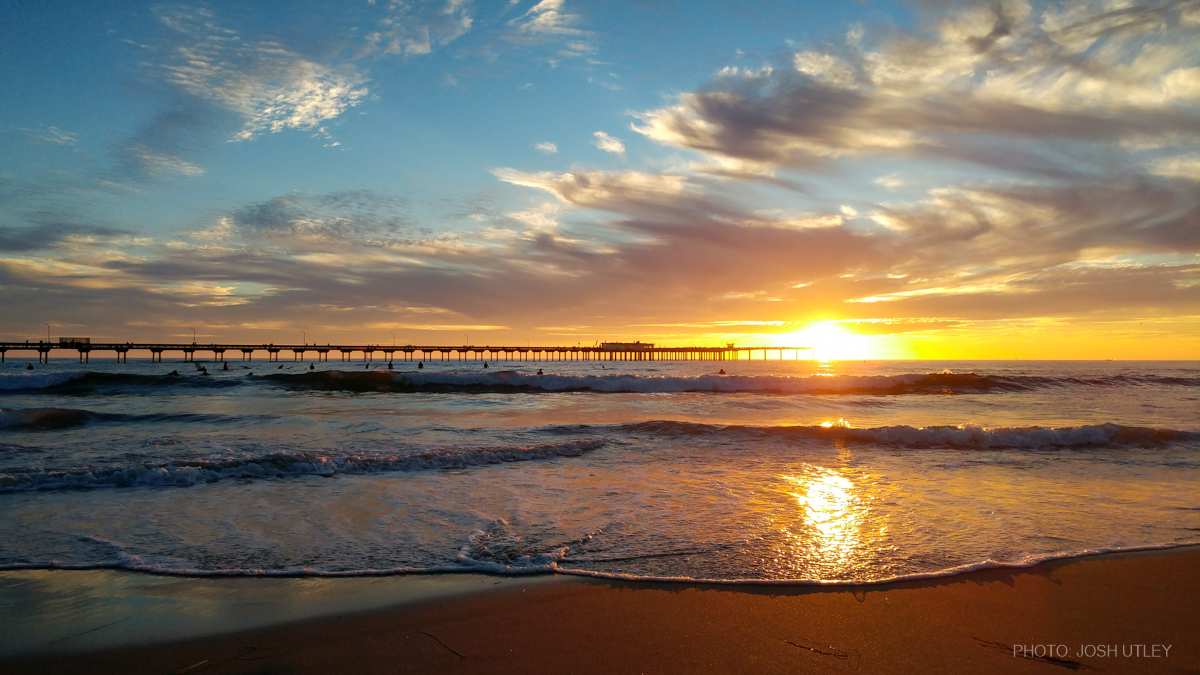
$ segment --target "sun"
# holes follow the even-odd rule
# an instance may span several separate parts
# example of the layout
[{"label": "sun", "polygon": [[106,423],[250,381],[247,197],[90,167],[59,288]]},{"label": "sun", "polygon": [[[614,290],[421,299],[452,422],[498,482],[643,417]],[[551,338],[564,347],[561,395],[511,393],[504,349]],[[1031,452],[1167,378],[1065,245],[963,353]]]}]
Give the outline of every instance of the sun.
[{"label": "sun", "polygon": [[849,330],[836,321],[821,321],[812,323],[801,329],[783,336],[789,345],[812,348],[809,353],[811,358],[820,361],[845,360],[865,360],[879,357],[870,337]]}]

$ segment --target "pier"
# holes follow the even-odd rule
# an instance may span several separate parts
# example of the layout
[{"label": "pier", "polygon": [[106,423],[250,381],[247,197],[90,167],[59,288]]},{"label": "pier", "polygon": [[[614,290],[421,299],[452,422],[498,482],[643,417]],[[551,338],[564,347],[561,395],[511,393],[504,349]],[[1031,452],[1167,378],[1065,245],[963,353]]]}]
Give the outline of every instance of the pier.
[{"label": "pier", "polygon": [[340,361],[530,361],[715,361],[800,359],[810,348],[790,346],[718,346],[662,347],[647,343],[602,343],[598,346],[446,345],[317,344],[313,343],[258,344],[236,343],[94,342],[88,338],[61,338],[57,340],[0,342],[0,362],[4,362],[9,352],[36,354],[39,363],[48,363],[52,353],[67,353],[78,356],[79,363],[89,363],[93,353],[112,355],[118,363],[127,363],[130,352],[150,355],[152,362],[162,362],[165,355],[179,355],[184,362],[204,360],[226,361],[229,354],[243,361],[251,361],[258,355],[268,361],[295,360],[329,361],[331,353]]}]

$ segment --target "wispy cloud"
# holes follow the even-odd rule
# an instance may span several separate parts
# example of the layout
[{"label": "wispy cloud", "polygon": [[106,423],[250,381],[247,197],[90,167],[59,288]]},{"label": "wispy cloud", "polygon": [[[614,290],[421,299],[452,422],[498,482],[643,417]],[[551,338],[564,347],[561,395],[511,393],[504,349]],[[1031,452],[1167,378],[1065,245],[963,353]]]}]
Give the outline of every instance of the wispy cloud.
[{"label": "wispy cloud", "polygon": [[578,59],[591,56],[596,52],[595,33],[582,27],[583,19],[579,13],[568,9],[566,0],[540,0],[518,16],[508,22],[509,31],[507,37],[512,42],[529,45],[551,44],[556,46],[556,51],[548,60],[551,66],[555,66],[565,59]]},{"label": "wispy cloud", "polygon": [[129,157],[147,174],[153,176],[173,175],[196,176],[205,173],[204,168],[198,165],[169,154],[157,152],[144,145],[134,144],[128,148]]},{"label": "wispy cloud", "polygon": [[366,34],[362,54],[392,54],[406,56],[420,56],[429,54],[437,48],[446,46],[466,34],[474,24],[471,3],[467,0],[447,0],[434,8],[424,4],[416,4],[402,0],[391,0],[386,3],[384,16],[380,19],[375,29]]},{"label": "wispy cloud", "polygon": [[296,129],[325,134],[323,125],[363,101],[367,95],[366,78],[351,65],[333,67],[305,58],[275,40],[248,41],[242,38],[239,33],[220,24],[210,10],[174,8],[160,10],[159,17],[164,24],[179,33],[182,44],[175,47],[170,59],[158,66],[168,83],[200,99],[214,103],[239,115],[243,127],[232,136],[232,140],[249,140],[260,134]]},{"label": "wispy cloud", "polygon": [[51,144],[68,146],[76,144],[79,138],[77,133],[68,131],[54,126],[47,126],[34,129],[23,129],[22,131],[29,137],[39,142]]},{"label": "wispy cloud", "polygon": [[1111,10],[1090,2],[1037,10],[1016,1],[970,4],[924,18],[927,22],[911,32],[891,35],[868,48],[861,34],[840,49],[797,51],[775,69],[718,77],[709,86],[680,95],[673,105],[638,113],[632,129],[659,143],[717,155],[798,168],[816,167],[854,156],[888,155],[970,163],[1011,172],[1062,178],[1098,165],[1075,157],[1081,143],[1106,144],[1112,140],[1142,141],[1200,134],[1200,54],[1193,48],[1200,34],[1192,2],[1130,3]]},{"label": "wispy cloud", "polygon": [[533,147],[538,151],[545,154],[558,154],[558,148],[556,144],[552,142],[547,141],[536,143]]},{"label": "wispy cloud", "polygon": [[579,27],[581,20],[579,15],[566,9],[564,0],[540,0],[517,18],[511,21],[510,25],[518,31],[527,35],[581,36],[589,33]]},{"label": "wispy cloud", "polygon": [[619,139],[614,137],[603,131],[595,131],[593,134],[595,147],[607,153],[620,155],[624,155],[626,150],[624,143]]}]

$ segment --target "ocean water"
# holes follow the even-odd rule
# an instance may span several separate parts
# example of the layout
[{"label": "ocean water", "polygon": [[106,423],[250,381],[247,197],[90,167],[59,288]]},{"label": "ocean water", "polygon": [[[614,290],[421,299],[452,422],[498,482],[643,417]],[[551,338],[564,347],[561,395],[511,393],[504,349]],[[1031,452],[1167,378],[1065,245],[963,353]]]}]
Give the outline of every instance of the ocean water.
[{"label": "ocean water", "polygon": [[419,372],[411,362],[382,363],[230,362],[228,372],[209,362],[207,376],[187,362],[103,364],[99,355],[87,367],[66,360],[28,371],[11,359],[0,372],[0,568],[115,568],[187,575],[351,575],[464,572],[598,575],[624,578],[801,583],[873,582],[1110,550],[1200,543],[1200,362],[493,362],[430,362]]}]

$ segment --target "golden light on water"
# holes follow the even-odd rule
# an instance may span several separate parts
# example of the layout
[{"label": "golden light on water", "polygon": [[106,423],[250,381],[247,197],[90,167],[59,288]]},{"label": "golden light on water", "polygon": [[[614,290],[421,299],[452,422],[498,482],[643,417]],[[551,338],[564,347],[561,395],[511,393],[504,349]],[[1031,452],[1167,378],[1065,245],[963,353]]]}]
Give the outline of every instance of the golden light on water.
[{"label": "golden light on water", "polygon": [[786,493],[793,501],[793,508],[798,507],[797,517],[781,529],[787,547],[779,552],[792,559],[786,564],[794,575],[801,575],[806,578],[841,578],[850,574],[864,544],[867,508],[860,494],[861,488],[845,471],[806,464],[801,474],[779,476],[786,484]]}]

